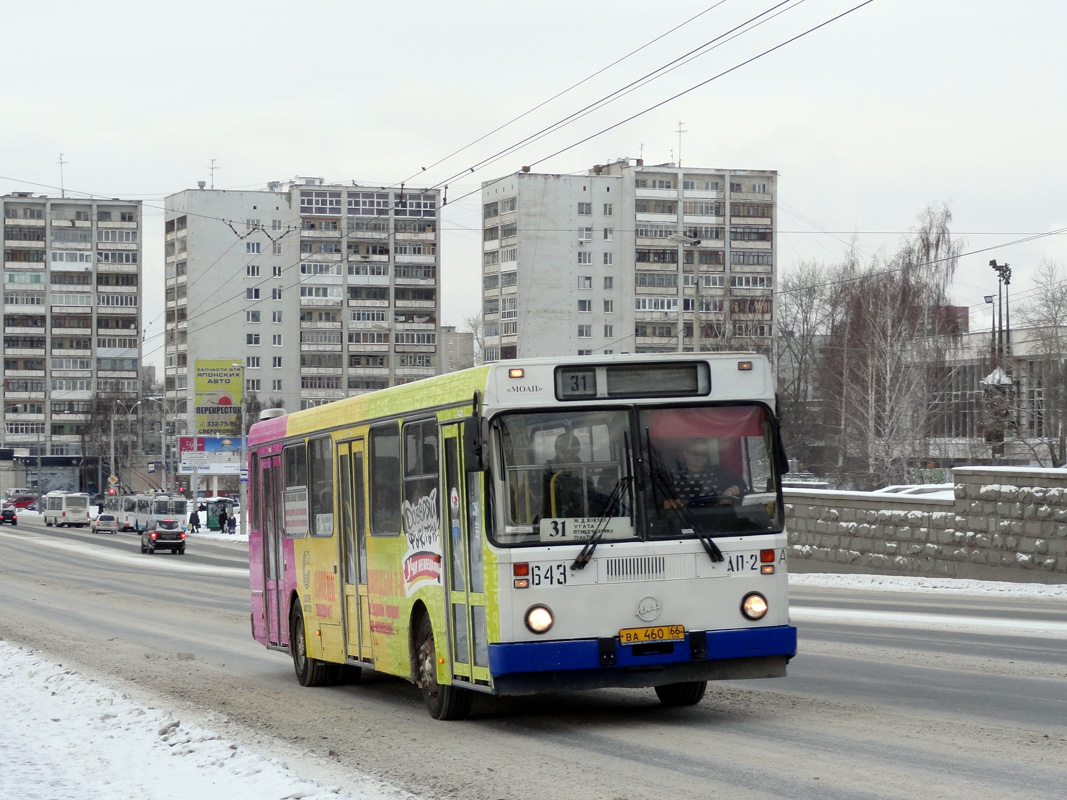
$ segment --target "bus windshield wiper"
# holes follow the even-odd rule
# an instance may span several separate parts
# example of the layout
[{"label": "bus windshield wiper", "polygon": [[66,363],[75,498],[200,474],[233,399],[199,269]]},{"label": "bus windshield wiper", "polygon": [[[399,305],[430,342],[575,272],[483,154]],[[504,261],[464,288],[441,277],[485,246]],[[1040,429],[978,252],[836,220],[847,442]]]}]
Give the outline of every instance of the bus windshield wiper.
[{"label": "bus windshield wiper", "polygon": [[[591,558],[599,541],[603,536],[608,526],[608,522],[616,508],[621,505],[623,494],[633,481],[632,476],[623,476],[616,482],[605,506],[604,510],[598,518],[596,528],[575,559],[571,566],[571,570],[582,570]],[[631,521],[632,517],[632,501],[631,503]]]}]

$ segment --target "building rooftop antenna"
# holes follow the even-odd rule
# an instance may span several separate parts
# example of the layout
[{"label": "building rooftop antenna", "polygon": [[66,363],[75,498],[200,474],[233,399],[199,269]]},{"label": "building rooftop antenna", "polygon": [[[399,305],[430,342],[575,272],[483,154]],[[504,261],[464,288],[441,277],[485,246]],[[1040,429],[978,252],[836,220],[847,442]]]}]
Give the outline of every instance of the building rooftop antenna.
[{"label": "building rooftop antenna", "polygon": [[212,191],[214,188],[214,172],[220,168],[216,166],[217,159],[213,158],[209,160],[211,162],[209,167],[211,187]]},{"label": "building rooftop antenna", "polygon": [[685,122],[679,121],[677,130],[678,138],[678,157],[677,164],[680,169],[682,166],[682,133],[688,132],[681,127]]},{"label": "building rooftop antenna", "polygon": [[58,163],[60,168],[61,196],[63,198],[65,198],[64,178],[63,171],[63,167],[66,162],[63,157],[64,153],[60,153]]}]

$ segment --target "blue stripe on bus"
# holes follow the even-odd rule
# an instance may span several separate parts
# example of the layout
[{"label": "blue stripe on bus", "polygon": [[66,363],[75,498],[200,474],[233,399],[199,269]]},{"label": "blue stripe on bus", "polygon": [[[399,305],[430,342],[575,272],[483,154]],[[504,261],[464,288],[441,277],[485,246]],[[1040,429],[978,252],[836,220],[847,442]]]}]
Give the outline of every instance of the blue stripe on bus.
[{"label": "blue stripe on bus", "polygon": [[[600,669],[602,664],[597,639],[579,640],[490,644],[489,649],[490,672],[496,676],[513,673],[567,670]],[[795,656],[797,644],[797,629],[791,625],[774,627],[707,632],[707,660],[786,655]],[[670,652],[650,652],[642,656],[640,647],[619,645],[616,638],[616,667],[626,667],[683,662],[692,660],[688,633],[684,641],[674,642]]]}]

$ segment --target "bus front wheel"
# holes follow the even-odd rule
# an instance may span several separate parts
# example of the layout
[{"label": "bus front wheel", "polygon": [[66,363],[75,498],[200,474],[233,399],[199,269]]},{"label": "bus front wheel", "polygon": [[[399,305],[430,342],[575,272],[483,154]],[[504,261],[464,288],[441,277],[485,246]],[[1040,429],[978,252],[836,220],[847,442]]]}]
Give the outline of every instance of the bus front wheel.
[{"label": "bus front wheel", "polygon": [[659,700],[664,706],[677,707],[697,704],[704,696],[707,685],[707,681],[691,681],[662,685],[654,687]]},{"label": "bus front wheel", "polygon": [[308,656],[307,649],[306,628],[301,606],[298,602],[292,611],[290,629],[290,647],[296,675],[300,685],[307,687],[329,685],[336,682],[339,672],[338,665],[325,662]]},{"label": "bus front wheel", "polygon": [[449,685],[439,685],[437,678],[437,657],[431,621],[427,615],[422,617],[418,630],[417,669],[417,682],[422,691],[425,704],[431,716],[438,720],[458,720],[466,718],[470,711],[474,697],[470,691]]}]

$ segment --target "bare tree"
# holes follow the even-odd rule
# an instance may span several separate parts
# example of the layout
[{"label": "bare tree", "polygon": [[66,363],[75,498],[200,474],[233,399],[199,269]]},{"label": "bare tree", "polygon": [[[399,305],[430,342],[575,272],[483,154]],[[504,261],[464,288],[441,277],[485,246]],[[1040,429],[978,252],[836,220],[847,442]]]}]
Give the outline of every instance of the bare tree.
[{"label": "bare tree", "polygon": [[484,349],[485,341],[483,319],[481,313],[474,313],[468,315],[463,318],[464,323],[472,333],[474,346],[473,361],[474,365],[479,365],[484,363]]},{"label": "bare tree", "polygon": [[821,462],[820,446],[821,434],[817,377],[820,346],[829,330],[831,317],[829,269],[815,262],[801,263],[790,275],[780,280],[775,306],[776,317],[775,356],[780,413],[787,453],[808,469]]},{"label": "bare tree", "polygon": [[1027,368],[1021,371],[1022,389],[1015,397],[1017,418],[1024,420],[1024,429],[1018,431],[1019,442],[1029,448],[1034,458],[1055,467],[1063,466],[1067,461],[1067,270],[1054,262],[1045,260],[1035,272],[1031,300],[1020,308],[1018,315],[1027,329]]},{"label": "bare tree", "polygon": [[947,209],[923,211],[918,231],[889,259],[874,258],[866,267],[857,267],[853,261],[844,266],[830,296],[829,335],[821,366],[819,391],[823,399],[824,438],[828,448],[834,454],[837,485],[866,488],[907,479],[915,460],[925,454],[932,418],[931,397],[939,391],[934,381],[943,379],[945,366],[944,335],[953,333],[954,318],[947,304],[947,289],[957,262],[960,245],[953,241],[949,229],[952,214]]}]

